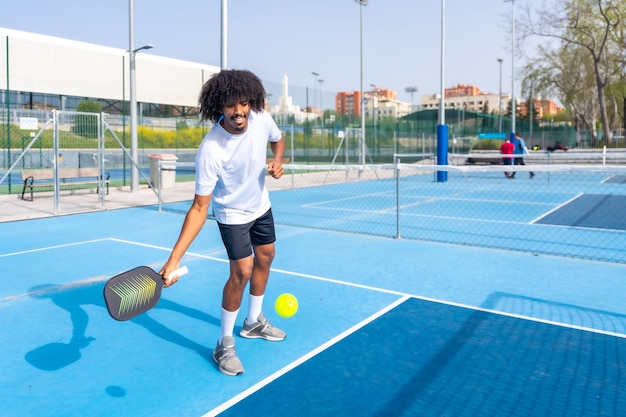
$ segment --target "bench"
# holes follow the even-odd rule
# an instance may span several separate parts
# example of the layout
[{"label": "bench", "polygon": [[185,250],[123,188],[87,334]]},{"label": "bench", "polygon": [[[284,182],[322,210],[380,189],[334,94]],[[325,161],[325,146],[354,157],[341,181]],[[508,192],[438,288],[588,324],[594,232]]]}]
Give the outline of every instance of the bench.
[{"label": "bench", "polygon": [[[59,174],[60,188],[69,189],[76,189],[85,186],[96,186],[96,191],[99,192],[99,187],[101,182],[98,168],[67,168],[59,169],[58,176]],[[26,191],[30,190],[30,201],[33,201],[34,197],[33,193],[36,188],[53,188],[54,173],[52,169],[27,169],[21,171],[21,177],[24,182],[21,199],[26,200],[25,195]],[[110,174],[107,173],[104,183],[106,186],[106,194],[109,194],[109,184]]]},{"label": "bench", "polygon": [[466,163],[466,165],[502,165],[503,161],[502,157],[483,157],[477,156],[479,157],[471,157],[467,158]]}]

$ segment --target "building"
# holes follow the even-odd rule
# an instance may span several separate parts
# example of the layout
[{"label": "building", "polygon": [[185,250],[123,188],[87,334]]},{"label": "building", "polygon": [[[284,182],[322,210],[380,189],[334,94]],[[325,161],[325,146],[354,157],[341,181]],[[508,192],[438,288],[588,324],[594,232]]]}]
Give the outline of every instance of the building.
[{"label": "building", "polygon": [[[553,115],[558,113],[563,109],[554,102],[555,101],[540,99],[533,99],[533,104],[532,109],[534,118],[541,119],[546,116]],[[528,99],[520,104],[520,113],[524,116],[528,116],[530,108],[529,110]]]},{"label": "building", "polygon": [[[363,111],[366,119],[375,119],[379,120],[387,117],[398,118],[406,115],[411,112],[411,104],[397,100],[397,93],[389,89],[375,87],[370,91],[364,93]],[[353,120],[360,119],[361,115],[361,95],[359,90],[352,92],[340,92],[335,97],[335,110],[338,118],[348,119],[352,118]]]},{"label": "building", "polygon": [[293,104],[293,100],[288,91],[288,79],[287,74],[284,74],[282,80],[282,91],[277,105],[271,106],[269,110],[272,115],[279,125],[283,125],[291,123],[292,121],[296,123],[302,123],[308,120],[309,121],[316,119],[319,115],[316,113],[302,110],[299,106]]},{"label": "building", "polygon": [[[88,99],[100,102],[104,112],[111,114],[128,113],[130,95],[129,86],[130,74],[129,55],[126,50],[15,30],[0,28],[0,86],[1,104],[13,108],[75,110],[80,101]],[[194,116],[197,121],[198,95],[204,82],[221,69],[215,66],[168,58],[142,52],[135,54],[136,96],[140,116]]]},{"label": "building", "polygon": [[361,96],[360,91],[355,91],[351,92],[340,92],[335,95],[335,110],[337,118],[341,120],[359,119],[361,114]]},{"label": "building", "polygon": [[[467,85],[460,84],[451,88],[444,89],[444,102],[446,108],[460,109],[480,113],[499,113],[500,105],[504,114],[511,103],[511,95],[503,93],[501,102],[498,94],[484,93],[477,87]],[[425,110],[432,109],[438,109],[440,105],[440,94],[426,95],[421,97],[420,108]]]},{"label": "building", "polygon": [[477,96],[482,94],[479,88],[469,85],[458,84],[457,86],[450,88],[444,90],[445,97],[446,99],[450,98],[470,96]]},{"label": "building", "polygon": [[[481,113],[492,114],[498,114],[501,107],[503,115],[511,107],[511,94],[503,92],[500,103],[500,95],[491,93],[484,93],[477,87],[469,85],[459,84],[455,86],[444,90],[444,104],[446,108],[458,109]],[[535,111],[539,119],[546,115],[558,113],[561,109],[557,104],[550,100],[534,99],[534,105]],[[431,95],[422,96],[420,104],[420,109],[438,109],[440,105],[440,94],[433,94]],[[528,113],[526,103],[516,99],[516,105],[519,109],[519,113],[524,116]]]}]

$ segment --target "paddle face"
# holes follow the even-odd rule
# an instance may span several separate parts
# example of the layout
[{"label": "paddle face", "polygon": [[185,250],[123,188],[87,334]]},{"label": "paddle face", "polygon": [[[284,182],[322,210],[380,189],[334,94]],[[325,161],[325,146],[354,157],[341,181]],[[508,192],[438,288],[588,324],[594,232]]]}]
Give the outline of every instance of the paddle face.
[{"label": "paddle face", "polygon": [[[104,288],[104,296],[108,311],[112,318],[121,321],[128,320],[153,308],[158,302],[160,298],[163,285],[163,277],[147,266],[141,266],[118,275],[107,281]],[[174,276],[181,276],[188,272],[186,267],[182,267],[170,274]]]}]

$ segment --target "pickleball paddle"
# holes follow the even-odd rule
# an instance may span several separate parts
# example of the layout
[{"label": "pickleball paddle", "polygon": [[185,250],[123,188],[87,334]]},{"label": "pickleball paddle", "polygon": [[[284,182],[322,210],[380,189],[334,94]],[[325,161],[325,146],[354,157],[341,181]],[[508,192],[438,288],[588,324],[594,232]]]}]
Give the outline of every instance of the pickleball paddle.
[{"label": "pickleball paddle", "polygon": [[[153,308],[158,302],[161,296],[161,292],[164,284],[162,276],[149,267],[145,266],[140,266],[115,276],[108,280],[104,288],[104,297],[108,311],[112,318],[121,321],[129,320]],[[174,271],[169,276],[182,276],[188,273],[188,268],[184,266]]]}]

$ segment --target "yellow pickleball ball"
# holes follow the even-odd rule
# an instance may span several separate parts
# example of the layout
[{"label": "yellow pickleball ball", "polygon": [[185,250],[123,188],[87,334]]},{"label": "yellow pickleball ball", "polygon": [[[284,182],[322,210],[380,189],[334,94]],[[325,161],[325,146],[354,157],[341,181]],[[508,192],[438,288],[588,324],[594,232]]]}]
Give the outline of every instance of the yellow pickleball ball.
[{"label": "yellow pickleball ball", "polygon": [[298,308],[298,302],[297,298],[293,295],[289,293],[283,293],[276,299],[275,304],[275,309],[278,315],[282,317],[287,318],[292,317],[297,312]]}]

